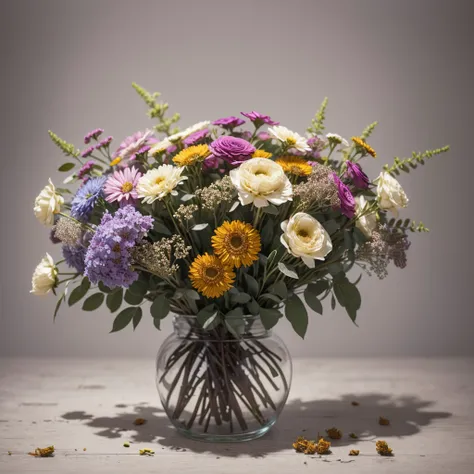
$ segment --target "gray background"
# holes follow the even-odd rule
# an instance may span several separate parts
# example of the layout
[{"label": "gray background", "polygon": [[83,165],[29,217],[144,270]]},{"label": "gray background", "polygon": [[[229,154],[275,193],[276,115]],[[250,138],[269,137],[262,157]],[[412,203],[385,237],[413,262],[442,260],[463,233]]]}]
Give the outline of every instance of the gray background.
[{"label": "gray background", "polygon": [[451,154],[434,159],[422,170],[400,177],[411,203],[404,215],[423,220],[432,231],[429,235],[414,236],[406,270],[393,269],[386,281],[365,277],[361,284],[363,305],[356,328],[340,308],[333,312],[326,306],[324,316],[312,315],[306,340],[303,344],[284,320],[278,329],[294,355],[441,355],[474,354],[471,276],[472,246],[467,222],[471,219],[473,71],[472,48],[474,37],[468,1],[245,1],[17,1],[1,2],[1,110],[1,290],[0,354],[18,355],[152,356],[170,329],[169,321],[159,333],[146,317],[133,335],[130,330],[108,335],[113,318],[105,309],[86,314],[79,307],[61,312],[55,324],[51,324],[55,298],[29,296],[31,273],[46,250],[57,257],[59,249],[49,243],[48,231],[35,220],[32,209],[34,199],[50,175],[57,184],[65,176],[55,172],[62,156],[47,137],[48,128],[80,146],[83,135],[92,128],[102,127],[117,140],[151,125],[143,104],[129,84],[134,80],[150,90],[160,90],[173,111],[182,112],[182,126],[254,109],[271,115],[289,128],[303,132],[324,96],[329,95],[328,130],[350,137],[375,119],[381,123],[370,142],[378,152],[378,160],[366,160],[368,175],[375,177],[383,164],[417,150],[451,144]]}]

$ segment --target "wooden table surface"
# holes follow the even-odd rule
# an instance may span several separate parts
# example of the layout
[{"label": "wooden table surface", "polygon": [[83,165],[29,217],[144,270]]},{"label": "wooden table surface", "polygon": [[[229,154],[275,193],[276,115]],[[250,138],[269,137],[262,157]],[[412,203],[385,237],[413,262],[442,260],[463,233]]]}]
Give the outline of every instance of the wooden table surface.
[{"label": "wooden table surface", "polygon": [[[306,473],[311,471],[361,473],[474,473],[474,359],[299,359],[294,361],[294,378],[289,401],[276,427],[262,439],[242,444],[210,444],[188,440],[179,436],[170,425],[161,408],[155,386],[153,360],[35,359],[5,359],[0,359],[0,472],[117,473],[226,473]],[[310,438],[335,425],[344,432],[343,439],[333,442],[332,454],[321,458],[295,453],[290,444],[300,433]],[[375,454],[375,441],[385,439],[394,450],[395,457],[385,458]],[[56,449],[54,458],[33,458],[27,452],[52,444]],[[139,448],[153,448],[154,457],[139,456]],[[379,415],[390,419],[391,426],[379,426]],[[147,424],[137,427],[132,424],[137,417],[146,418]],[[359,457],[348,457],[350,449],[360,449]],[[350,431],[360,435],[358,441],[348,438]],[[132,442],[129,448],[122,446],[125,441]],[[358,401],[360,406],[352,406],[351,401]]]}]

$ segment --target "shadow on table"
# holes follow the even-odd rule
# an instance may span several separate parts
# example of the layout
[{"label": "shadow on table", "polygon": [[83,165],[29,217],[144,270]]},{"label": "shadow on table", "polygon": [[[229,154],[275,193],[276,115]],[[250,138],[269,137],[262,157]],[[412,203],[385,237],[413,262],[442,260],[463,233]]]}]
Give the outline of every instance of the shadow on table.
[{"label": "shadow on table", "polygon": [[[111,438],[121,438],[135,442],[150,443],[155,442],[163,447],[200,453],[212,453],[218,456],[233,456],[246,455],[258,457],[290,448],[293,441],[299,434],[313,440],[318,434],[325,435],[325,430],[334,426],[340,429],[344,434],[342,440],[332,441],[334,447],[341,446],[388,437],[402,437],[416,434],[424,427],[436,420],[451,417],[451,413],[447,412],[427,411],[436,402],[423,400],[414,396],[393,397],[387,394],[368,393],[360,395],[347,394],[337,399],[324,399],[304,402],[297,399],[288,402],[276,426],[264,437],[251,443],[227,444],[198,442],[184,438],[177,433],[162,410],[143,403],[138,405],[115,405],[122,412],[110,417],[97,417],[82,411],[69,412],[62,415],[63,420],[83,421],[85,425],[98,430],[95,435]],[[382,426],[378,423],[380,415],[390,420],[390,426]],[[146,425],[134,426],[133,422],[139,417],[147,420]],[[348,436],[352,431],[360,437],[354,440]],[[358,402],[358,406],[353,406],[352,401]]]}]

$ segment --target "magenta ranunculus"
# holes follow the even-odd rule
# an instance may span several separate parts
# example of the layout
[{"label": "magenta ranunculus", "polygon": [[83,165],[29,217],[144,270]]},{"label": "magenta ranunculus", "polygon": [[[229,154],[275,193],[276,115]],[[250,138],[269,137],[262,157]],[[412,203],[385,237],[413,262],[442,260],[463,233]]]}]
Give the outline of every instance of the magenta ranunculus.
[{"label": "magenta ranunculus", "polygon": [[340,200],[340,207],[342,214],[351,219],[355,214],[355,209],[356,205],[354,197],[349,189],[340,179],[334,172],[333,177],[334,181],[338,188],[338,196]]},{"label": "magenta ranunculus", "polygon": [[205,138],[206,138],[209,133],[209,129],[204,129],[193,133],[185,138],[183,140],[184,145],[187,146],[195,145],[195,144],[200,142],[201,141]]},{"label": "magenta ranunculus", "polygon": [[257,127],[258,127],[264,124],[271,125],[279,125],[279,122],[274,121],[267,115],[260,114],[259,112],[254,111],[246,113],[242,112],[241,113],[242,115],[246,117],[253,122],[254,122]]},{"label": "magenta ranunculus", "polygon": [[370,181],[367,175],[364,173],[359,165],[350,161],[346,161],[347,169],[347,175],[352,181],[357,188],[363,189],[367,189],[369,185]]},{"label": "magenta ranunculus", "polygon": [[210,144],[209,147],[212,153],[215,157],[223,159],[232,165],[236,165],[251,158],[256,149],[251,143],[243,139],[231,136],[221,136]]},{"label": "magenta ranunculus", "polygon": [[245,123],[245,121],[237,117],[233,116],[229,116],[229,117],[222,118],[212,122],[213,125],[220,126],[227,129],[232,129]]}]

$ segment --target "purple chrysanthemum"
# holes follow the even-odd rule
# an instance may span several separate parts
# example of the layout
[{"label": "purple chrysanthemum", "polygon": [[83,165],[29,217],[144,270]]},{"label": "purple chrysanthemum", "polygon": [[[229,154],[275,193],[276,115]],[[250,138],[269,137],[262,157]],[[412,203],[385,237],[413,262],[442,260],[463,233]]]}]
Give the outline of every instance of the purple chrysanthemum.
[{"label": "purple chrysanthemum", "polygon": [[340,179],[334,172],[333,177],[334,181],[337,186],[338,190],[338,195],[340,202],[340,209],[343,215],[351,219],[355,214],[355,209],[356,205],[354,197],[349,189]]},{"label": "purple chrysanthemum", "polygon": [[85,258],[87,249],[83,246],[79,246],[63,245],[62,250],[65,261],[68,266],[75,269],[80,273],[84,273],[85,269]]},{"label": "purple chrysanthemum", "polygon": [[242,112],[241,113],[242,115],[246,117],[253,122],[258,127],[264,124],[271,125],[279,125],[279,122],[274,121],[267,115],[260,114],[259,112],[254,111],[246,113]]},{"label": "purple chrysanthemum", "polygon": [[197,144],[205,138],[206,138],[209,133],[209,129],[204,129],[199,131],[195,132],[183,139],[183,142],[185,146],[189,146]]},{"label": "purple chrysanthemum", "polygon": [[143,147],[148,145],[148,146],[157,142],[153,135],[153,131],[147,130],[144,132],[139,131],[128,137],[121,143],[117,150],[113,155],[113,158],[121,157],[123,161],[128,159],[133,160]]},{"label": "purple chrysanthemum", "polygon": [[234,116],[230,116],[228,117],[222,118],[212,122],[213,125],[220,126],[223,128],[231,130],[232,129],[238,126],[245,124],[245,121],[242,119]]},{"label": "purple chrysanthemum", "polygon": [[361,189],[367,189],[369,185],[370,181],[368,177],[364,172],[359,165],[350,161],[346,161],[347,171],[347,176],[351,179],[355,186]]},{"label": "purple chrysanthemum", "polygon": [[267,132],[260,132],[257,136],[258,139],[264,141],[268,140],[272,138],[270,134]]},{"label": "purple chrysanthemum", "polygon": [[106,175],[89,179],[77,192],[71,203],[71,216],[80,221],[86,221],[90,215],[99,197],[103,197],[103,186],[107,179]]},{"label": "purple chrysanthemum", "polygon": [[85,135],[84,139],[84,143],[87,144],[89,144],[92,139],[97,140],[97,139],[104,131],[104,130],[100,128],[96,128],[98,129],[93,130]]},{"label": "purple chrysanthemum", "polygon": [[113,216],[108,212],[103,216],[100,224],[90,242],[85,259],[85,274],[94,285],[100,281],[110,288],[114,288],[118,286],[127,287],[138,278],[138,273],[132,270],[131,263],[130,251],[138,242],[144,238],[153,225],[153,218],[149,216],[144,216],[131,206],[125,206],[117,211]]},{"label": "purple chrysanthemum", "polygon": [[221,136],[209,145],[210,150],[215,157],[223,159],[232,165],[236,165],[251,158],[252,155],[255,151],[255,147],[249,142],[243,139],[231,136]]},{"label": "purple chrysanthemum", "polygon": [[81,157],[85,158],[90,156],[92,153],[96,148],[95,146],[91,146],[85,149],[81,152]]}]

